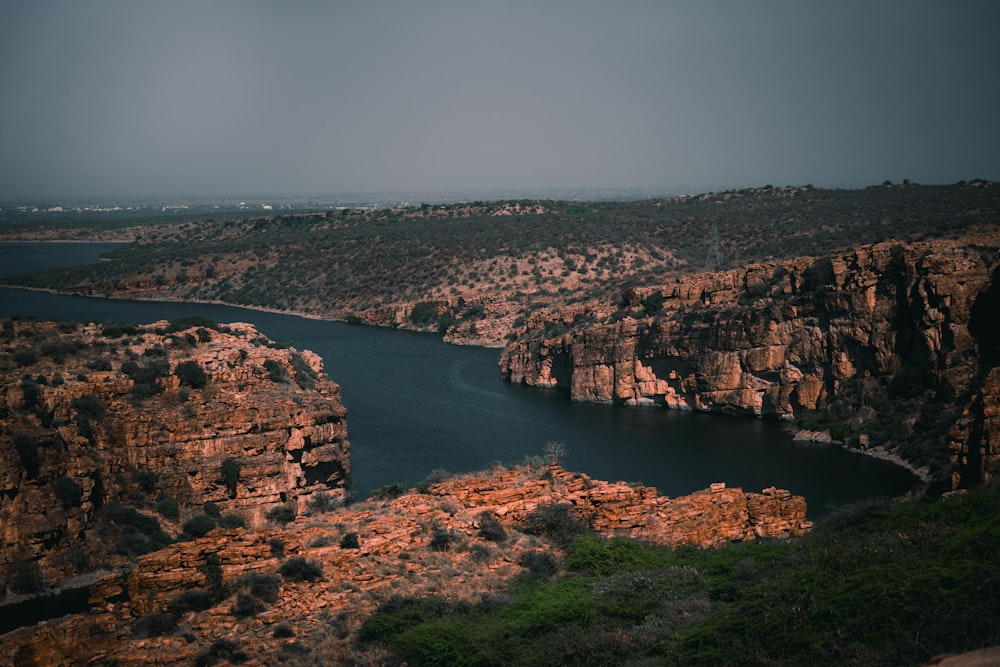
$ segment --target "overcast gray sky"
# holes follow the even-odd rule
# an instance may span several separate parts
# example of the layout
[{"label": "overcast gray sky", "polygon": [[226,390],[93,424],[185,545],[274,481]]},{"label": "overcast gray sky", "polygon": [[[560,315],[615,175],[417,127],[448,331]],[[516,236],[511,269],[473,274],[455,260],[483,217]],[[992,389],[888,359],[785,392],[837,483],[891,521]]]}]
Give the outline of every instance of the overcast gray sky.
[{"label": "overcast gray sky", "polygon": [[862,186],[887,180],[944,183],[980,177],[1000,180],[1000,1],[712,1],[460,0],[323,2],[76,0],[3,0],[0,11],[0,198],[206,194],[312,193],[600,188],[695,189],[812,183],[818,186]]}]

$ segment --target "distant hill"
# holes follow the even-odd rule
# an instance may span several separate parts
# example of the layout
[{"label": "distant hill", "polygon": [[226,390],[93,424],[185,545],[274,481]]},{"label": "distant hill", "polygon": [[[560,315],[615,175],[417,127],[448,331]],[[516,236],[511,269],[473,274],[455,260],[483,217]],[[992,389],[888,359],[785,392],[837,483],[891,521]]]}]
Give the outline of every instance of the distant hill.
[{"label": "distant hill", "polygon": [[98,266],[26,275],[6,282],[90,294],[221,302],[416,329],[439,329],[455,340],[502,345],[530,312],[581,304],[599,320],[625,287],[656,284],[674,276],[768,260],[826,254],[889,239],[908,241],[954,236],[996,225],[1000,217],[1000,188],[994,182],[976,181],[947,186],[885,185],[857,190],[826,190],[803,186],[746,189],[656,200],[600,202],[533,200],[417,205],[412,207],[291,213],[270,212],[162,218],[141,223],[107,222],[3,227],[3,237],[133,240]]}]

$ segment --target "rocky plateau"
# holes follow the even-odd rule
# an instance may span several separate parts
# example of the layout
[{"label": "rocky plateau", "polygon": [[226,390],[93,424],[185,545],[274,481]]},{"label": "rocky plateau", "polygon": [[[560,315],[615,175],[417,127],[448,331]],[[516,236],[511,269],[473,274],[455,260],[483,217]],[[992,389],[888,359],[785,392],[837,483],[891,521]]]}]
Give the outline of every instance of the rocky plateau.
[{"label": "rocky plateau", "polygon": [[[526,573],[532,554],[559,553],[560,546],[546,535],[524,528],[538,508],[564,508],[573,518],[604,536],[632,537],[675,547],[684,545],[715,546],[731,541],[800,535],[810,528],[804,499],[777,488],[751,494],[719,484],[692,495],[674,499],[658,496],[655,488],[594,480],[552,464],[469,475],[411,490],[393,499],[373,500],[324,512],[310,512],[281,527],[216,530],[198,539],[178,543],[138,558],[133,566],[106,574],[89,587],[90,610],[17,630],[0,637],[0,660],[15,665],[117,664],[122,665],[196,663],[210,645],[238,646],[243,665],[267,665],[303,659],[338,665],[350,655],[355,664],[379,664],[383,656],[377,653],[359,654],[351,648],[359,623],[393,595],[439,595],[472,601],[501,592],[511,580]],[[267,602],[250,614],[238,609],[240,591],[254,581],[273,583]],[[215,584],[219,591],[203,609],[178,611],[178,602],[193,591],[209,591]],[[305,581],[290,575],[292,562],[312,573]]]}]

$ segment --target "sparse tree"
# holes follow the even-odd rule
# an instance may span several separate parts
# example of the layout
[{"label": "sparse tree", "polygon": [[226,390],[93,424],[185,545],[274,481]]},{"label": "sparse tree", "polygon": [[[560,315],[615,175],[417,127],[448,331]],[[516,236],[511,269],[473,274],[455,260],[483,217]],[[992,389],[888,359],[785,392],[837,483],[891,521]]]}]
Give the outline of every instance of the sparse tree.
[{"label": "sparse tree", "polygon": [[545,454],[549,464],[556,465],[558,464],[561,458],[566,456],[566,448],[564,442],[548,441],[545,446]]}]

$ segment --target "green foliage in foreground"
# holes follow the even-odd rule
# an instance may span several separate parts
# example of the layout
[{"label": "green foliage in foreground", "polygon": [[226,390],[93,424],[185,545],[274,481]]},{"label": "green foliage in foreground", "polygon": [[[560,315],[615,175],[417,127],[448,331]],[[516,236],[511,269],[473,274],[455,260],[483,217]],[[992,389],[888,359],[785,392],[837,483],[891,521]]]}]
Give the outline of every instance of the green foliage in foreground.
[{"label": "green foliage in foreground", "polygon": [[937,654],[1000,645],[1000,492],[981,491],[964,497],[904,504],[869,501],[834,512],[809,536],[792,540],[733,544],[716,550],[684,549],[674,551],[629,540],[579,536],[570,543],[563,566],[569,573],[559,580],[516,584],[507,597],[470,604],[435,598],[392,598],[361,627],[359,642],[384,642],[398,661],[414,665],[706,664],[711,665],[918,665]]}]

